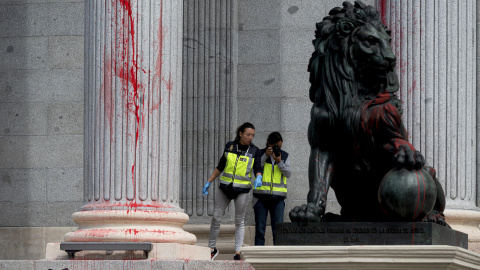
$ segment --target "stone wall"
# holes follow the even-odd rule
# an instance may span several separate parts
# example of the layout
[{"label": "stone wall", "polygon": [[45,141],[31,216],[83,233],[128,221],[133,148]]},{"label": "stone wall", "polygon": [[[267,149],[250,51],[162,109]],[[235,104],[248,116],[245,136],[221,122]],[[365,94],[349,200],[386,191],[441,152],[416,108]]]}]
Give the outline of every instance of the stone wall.
[{"label": "stone wall", "polygon": [[2,0],[0,4],[0,201],[0,237],[3,241],[0,247],[0,259],[36,259],[44,257],[46,243],[60,241],[65,233],[72,230],[71,226],[76,226],[70,216],[82,205],[83,183],[83,124],[84,74],[83,70],[84,42],[84,0],[78,0]]},{"label": "stone wall", "polygon": [[81,206],[83,187],[83,104],[84,9],[84,0],[35,1],[21,0],[2,0],[0,4],[0,142],[0,226],[24,226],[28,227],[55,226],[72,226],[71,214]]}]

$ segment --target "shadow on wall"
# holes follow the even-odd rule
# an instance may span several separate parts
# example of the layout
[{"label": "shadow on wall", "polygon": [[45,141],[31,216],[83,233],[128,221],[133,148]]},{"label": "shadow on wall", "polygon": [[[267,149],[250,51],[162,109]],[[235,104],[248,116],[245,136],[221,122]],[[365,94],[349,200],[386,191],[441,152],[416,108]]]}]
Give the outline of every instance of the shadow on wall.
[{"label": "shadow on wall", "polygon": [[42,3],[34,4],[26,0],[2,0],[0,4],[0,180],[0,237],[9,248],[4,248],[0,245],[0,259],[31,259],[42,258],[47,240],[56,231],[44,227],[76,226],[71,219],[71,214],[81,207],[83,188],[83,37],[84,3]]}]

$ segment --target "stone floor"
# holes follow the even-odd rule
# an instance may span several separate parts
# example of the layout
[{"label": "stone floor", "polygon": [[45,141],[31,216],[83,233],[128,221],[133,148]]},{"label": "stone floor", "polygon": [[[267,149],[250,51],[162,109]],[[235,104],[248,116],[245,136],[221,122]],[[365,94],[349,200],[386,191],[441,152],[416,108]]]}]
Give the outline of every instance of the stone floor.
[{"label": "stone floor", "polygon": [[254,269],[251,265],[243,261],[175,261],[153,260],[4,260],[0,262],[0,270],[102,270],[106,269],[139,270],[149,270],[153,269],[166,270],[194,270],[198,269],[219,270],[249,270]]}]

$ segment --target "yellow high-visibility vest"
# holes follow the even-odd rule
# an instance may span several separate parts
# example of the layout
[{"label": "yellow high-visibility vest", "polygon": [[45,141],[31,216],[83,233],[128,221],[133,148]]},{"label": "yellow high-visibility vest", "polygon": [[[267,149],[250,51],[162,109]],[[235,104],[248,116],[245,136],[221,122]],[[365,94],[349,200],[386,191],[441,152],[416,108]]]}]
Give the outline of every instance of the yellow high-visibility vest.
[{"label": "yellow high-visibility vest", "polygon": [[[226,165],[220,178],[221,183],[225,184],[229,184],[233,182],[233,187],[236,187],[246,189],[251,189],[252,185],[251,186],[252,168],[255,158],[231,152],[224,152],[226,160]],[[247,148],[246,154],[248,154],[248,150]]]},{"label": "yellow high-visibility vest", "polygon": [[273,167],[271,163],[265,163],[263,173],[262,182],[262,186],[258,188],[254,189],[253,193],[256,194],[275,195],[280,196],[287,197],[287,178],[282,174],[280,169],[276,163]]}]

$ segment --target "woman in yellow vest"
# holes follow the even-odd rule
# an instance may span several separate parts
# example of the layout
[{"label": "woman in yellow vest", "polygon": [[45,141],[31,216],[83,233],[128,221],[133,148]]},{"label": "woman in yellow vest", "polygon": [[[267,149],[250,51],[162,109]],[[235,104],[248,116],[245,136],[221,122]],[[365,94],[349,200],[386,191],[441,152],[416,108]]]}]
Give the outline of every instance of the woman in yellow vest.
[{"label": "woman in yellow vest", "polygon": [[284,211],[285,207],[285,200],[287,196],[287,180],[291,175],[290,163],[287,152],[281,150],[283,142],[282,135],[278,132],[273,132],[268,136],[266,149],[260,150],[261,160],[261,165],[263,168],[263,174],[261,186],[256,188],[253,192],[253,201],[255,217],[255,245],[265,245],[265,231],[268,212],[270,214],[272,231],[274,245],[276,232],[275,227],[275,223],[283,222]]},{"label": "woman in yellow vest", "polygon": [[259,154],[259,149],[252,143],[255,133],[255,129],[253,125],[247,122],[238,127],[235,140],[227,143],[223,154],[216,168],[212,174],[208,179],[203,189],[203,194],[207,195],[210,184],[221,174],[219,187],[215,194],[214,212],[211,223],[209,239],[209,246],[211,249],[211,259],[213,260],[219,253],[216,247],[216,242],[220,229],[220,223],[226,208],[233,198],[235,206],[235,251],[234,260],[240,260],[240,249],[243,245],[244,233],[244,218],[248,201],[248,193],[252,187],[251,179],[254,174],[260,183],[262,177]]}]

